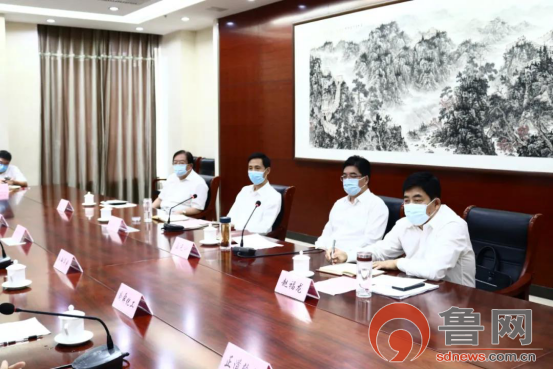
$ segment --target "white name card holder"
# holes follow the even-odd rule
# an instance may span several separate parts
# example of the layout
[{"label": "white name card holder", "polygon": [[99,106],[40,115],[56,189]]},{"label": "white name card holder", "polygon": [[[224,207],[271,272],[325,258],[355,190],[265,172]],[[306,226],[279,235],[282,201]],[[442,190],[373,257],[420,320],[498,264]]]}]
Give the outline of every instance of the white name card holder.
[{"label": "white name card holder", "polygon": [[180,237],[177,237],[173,245],[171,250],[171,254],[178,256],[187,260],[191,255],[197,258],[201,258],[201,255],[195,243]]},{"label": "white name card holder", "polygon": [[139,308],[144,311],[149,315],[153,315],[152,311],[141,293],[122,283],[121,283],[120,287],[113,302],[112,306],[133,320]]},{"label": "white name card holder", "polygon": [[310,278],[302,277],[290,272],[283,270],[276,285],[275,292],[292,298],[304,302],[307,297],[308,296],[315,299],[320,299],[320,296],[313,282]]},{"label": "white name card holder", "polygon": [[272,366],[268,363],[248,353],[248,352],[229,342],[227,346],[219,366],[218,369],[238,368],[243,369],[243,368],[252,369],[272,369]]},{"label": "white name card holder", "polygon": [[60,200],[57,210],[60,212],[74,212],[74,209],[68,200],[63,199],[61,200]]},{"label": "white name card holder", "polygon": [[20,225],[18,225],[10,238],[4,238],[0,240],[3,242],[8,246],[14,246],[23,245],[27,243],[28,242],[34,242],[30,234],[26,228]]},{"label": "white name card holder", "polygon": [[137,232],[140,230],[138,229],[127,226],[124,220],[120,218],[113,216],[112,215],[107,226],[107,229],[112,232],[119,232],[126,233]]},{"label": "white name card holder", "polygon": [[2,214],[0,214],[0,228],[3,227],[9,228],[9,224],[8,223]]},{"label": "white name card holder", "polygon": [[75,256],[66,251],[62,249],[59,254],[54,265],[54,268],[59,271],[66,275],[72,269],[81,273],[84,271],[78,262]]}]

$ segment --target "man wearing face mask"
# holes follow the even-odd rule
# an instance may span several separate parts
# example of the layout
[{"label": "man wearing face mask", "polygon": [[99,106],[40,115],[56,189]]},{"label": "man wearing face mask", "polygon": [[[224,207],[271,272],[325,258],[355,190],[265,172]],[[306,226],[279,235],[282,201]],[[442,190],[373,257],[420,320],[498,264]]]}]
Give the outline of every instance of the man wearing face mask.
[{"label": "man wearing face mask", "polygon": [[[405,218],[400,219],[384,239],[367,248],[373,255],[373,266],[377,269],[399,270],[409,275],[432,280],[443,280],[471,287],[475,287],[475,258],[466,222],[452,210],[441,202],[441,188],[439,180],[432,174],[427,172],[412,173],[403,184]],[[405,257],[396,259],[404,253]]]},{"label": "man wearing face mask", "polygon": [[27,187],[27,180],[19,169],[19,168],[14,165],[10,164],[12,156],[9,152],[4,150],[0,150],[0,183],[4,183],[10,185],[17,185],[23,187]]},{"label": "man wearing face mask", "polygon": [[193,156],[189,151],[181,150],[174,154],[173,161],[173,168],[174,172],[168,178],[159,196],[153,203],[154,208],[160,208],[167,211],[172,207],[196,194],[197,198],[190,200],[172,210],[172,214],[180,213],[186,215],[194,215],[203,211],[206,204],[208,189],[207,185],[204,179],[197,174],[193,169]]},{"label": "man wearing face mask", "polygon": [[261,202],[260,208],[256,209],[247,225],[246,230],[253,233],[266,234],[270,232],[282,206],[282,196],[270,184],[268,178],[271,171],[271,161],[264,153],[254,153],[248,159],[248,175],[252,185],[244,187],[238,195],[228,215],[237,230],[243,230],[254,208],[257,201]]},{"label": "man wearing face mask", "polygon": [[334,205],[330,213],[329,220],[315,245],[319,248],[327,249],[326,258],[333,263],[340,263],[356,261],[357,251],[382,239],[388,222],[389,211],[383,200],[372,193],[368,187],[370,178],[371,166],[368,160],[359,156],[352,156],[345,161],[341,178],[344,190],[347,196],[338,200]]}]

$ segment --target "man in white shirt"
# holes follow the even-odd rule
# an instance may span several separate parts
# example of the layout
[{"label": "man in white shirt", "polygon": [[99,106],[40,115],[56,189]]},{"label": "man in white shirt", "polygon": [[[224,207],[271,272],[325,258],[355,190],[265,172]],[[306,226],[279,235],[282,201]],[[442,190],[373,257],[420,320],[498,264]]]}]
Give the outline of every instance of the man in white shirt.
[{"label": "man in white shirt", "polygon": [[11,186],[16,185],[23,187],[28,187],[27,180],[17,166],[9,164],[12,159],[12,155],[8,151],[2,150],[0,152],[0,183],[5,183]]},{"label": "man in white shirt", "polygon": [[[405,218],[400,219],[384,239],[367,248],[373,255],[373,266],[377,269],[399,270],[409,275],[432,280],[443,280],[471,287],[475,287],[475,256],[472,246],[466,222],[452,210],[441,202],[441,188],[439,180],[429,172],[418,172],[408,177],[403,186]],[[405,257],[395,259],[404,253]]]},{"label": "man in white shirt", "polygon": [[[326,258],[333,263],[340,263],[356,261],[357,251],[382,239],[388,222],[389,211],[383,200],[372,193],[368,187],[370,178],[371,166],[368,160],[359,156],[353,156],[344,161],[341,179],[344,189],[348,196],[340,199],[335,203],[330,213],[329,220],[315,245],[319,248],[327,249]],[[335,242],[334,255],[332,255],[332,247]]]},{"label": "man in white shirt", "polygon": [[193,156],[189,151],[181,150],[174,154],[173,161],[173,166],[174,172],[168,178],[159,196],[153,203],[154,208],[160,208],[168,212],[170,208],[190,198],[194,195],[198,196],[194,199],[189,200],[173,209],[172,214],[178,213],[186,215],[193,215],[198,214],[203,211],[206,205],[208,190],[205,180],[193,170]]},{"label": "man in white shirt", "polygon": [[[266,234],[270,232],[275,221],[281,209],[282,203],[282,196],[270,184],[268,178],[271,171],[271,161],[264,153],[254,153],[248,159],[248,175],[253,185],[245,186],[238,195],[228,215],[236,230],[243,230],[245,226],[247,231],[260,234]],[[261,204],[252,215],[254,209],[258,200]],[[251,214],[251,218],[247,225],[246,224]]]}]

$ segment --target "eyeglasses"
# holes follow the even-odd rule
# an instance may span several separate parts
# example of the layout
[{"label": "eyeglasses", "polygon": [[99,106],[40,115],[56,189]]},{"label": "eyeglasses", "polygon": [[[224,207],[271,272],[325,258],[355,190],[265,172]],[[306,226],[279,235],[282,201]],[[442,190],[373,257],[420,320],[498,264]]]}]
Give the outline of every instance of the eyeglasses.
[{"label": "eyeglasses", "polygon": [[340,179],[342,182],[346,179],[360,179],[364,177],[365,176],[358,175],[354,173],[355,174],[348,174],[350,175],[343,174],[340,178]]},{"label": "eyeglasses", "polygon": [[174,160],[173,165],[187,165],[189,164],[184,161],[175,161]]}]

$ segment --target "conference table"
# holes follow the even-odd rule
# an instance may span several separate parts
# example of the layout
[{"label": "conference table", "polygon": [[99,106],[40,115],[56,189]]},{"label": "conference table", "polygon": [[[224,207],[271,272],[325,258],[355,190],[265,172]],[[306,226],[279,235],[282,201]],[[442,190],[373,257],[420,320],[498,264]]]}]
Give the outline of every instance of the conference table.
[{"label": "conference table", "polygon": [[[398,300],[375,294],[369,300],[356,299],[355,291],[333,296],[321,293],[320,300],[308,297],[304,303],[274,292],[281,272],[293,270],[293,255],[279,255],[257,258],[242,258],[213,246],[201,246],[203,230],[164,234],[159,223],[132,223],[132,216],[143,216],[141,206],[113,210],[113,214],[140,231],[127,234],[111,232],[98,221],[100,207],[84,208],[82,204],[85,191],[67,186],[40,186],[11,192],[8,199],[0,200],[0,211],[8,221],[9,227],[0,228],[0,237],[10,237],[17,225],[24,225],[34,240],[20,246],[6,247],[7,255],[27,266],[26,277],[34,282],[24,290],[1,291],[0,303],[9,302],[23,309],[63,312],[71,305],[91,316],[98,316],[106,322],[115,343],[122,351],[129,352],[126,368],[217,368],[229,341],[276,368],[346,368],[393,367],[399,364],[386,361],[375,352],[369,342],[369,325],[373,316],[382,308]],[[421,334],[414,324],[402,319],[392,320],[383,326],[377,337],[378,347],[388,360],[396,355],[388,343],[391,333],[399,329],[409,331],[414,341],[410,357],[401,365],[424,368],[431,366],[502,368],[524,367],[529,368],[553,367],[553,308],[447,282],[434,282],[438,289],[403,300],[421,310],[428,320],[431,332],[428,348],[416,360],[408,361],[420,350]],[[61,323],[57,317],[36,316],[53,333],[38,340],[0,348],[0,358],[10,362],[27,361],[27,368],[51,368],[69,364],[87,350],[105,343],[106,335],[101,325],[86,320],[86,329],[94,332],[94,338],[84,346],[68,347],[55,344],[54,336],[61,331]],[[481,324],[485,329],[479,333],[479,346],[446,346],[444,331],[437,328],[445,322],[438,314],[452,307],[471,308],[481,315]],[[501,338],[499,345],[492,345],[492,309],[532,309],[532,344],[522,347],[518,339]],[[450,352],[496,352],[534,353],[537,362],[459,362],[437,363],[436,354]],[[151,309],[152,315],[140,311],[132,320],[111,306],[121,283],[141,292]],[[177,236],[193,241],[200,248],[201,258],[184,259],[169,253]],[[75,255],[84,272],[64,274],[52,267],[61,249]],[[280,247],[258,251],[262,255],[304,250],[309,248],[278,240]],[[310,254],[310,271],[327,264],[323,252]],[[31,318],[32,314],[20,313],[0,317],[0,324]],[[57,212],[60,199],[68,199],[74,208],[74,212]],[[312,279],[320,281],[336,277],[316,272]],[[7,271],[1,270],[0,276],[3,281]],[[97,202],[107,198],[96,195]]]}]

